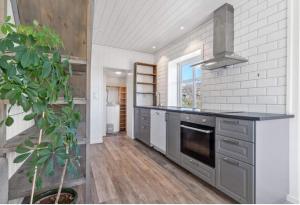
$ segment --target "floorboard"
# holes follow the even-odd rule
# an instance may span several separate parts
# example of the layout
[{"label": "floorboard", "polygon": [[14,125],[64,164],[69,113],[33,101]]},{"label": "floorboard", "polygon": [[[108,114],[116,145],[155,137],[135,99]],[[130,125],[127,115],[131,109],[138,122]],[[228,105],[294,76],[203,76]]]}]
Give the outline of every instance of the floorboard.
[{"label": "floorboard", "polygon": [[213,187],[204,182],[170,161],[161,154],[137,141],[131,139],[122,134],[104,138],[104,144],[91,145],[91,170],[93,179],[92,190],[93,202],[98,203],[187,203],[235,203],[234,201],[217,190]]}]

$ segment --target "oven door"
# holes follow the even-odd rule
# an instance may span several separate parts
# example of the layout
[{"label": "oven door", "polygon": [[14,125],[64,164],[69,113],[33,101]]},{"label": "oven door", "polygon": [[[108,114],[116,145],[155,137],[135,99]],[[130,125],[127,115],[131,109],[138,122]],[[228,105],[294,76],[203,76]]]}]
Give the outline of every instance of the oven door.
[{"label": "oven door", "polygon": [[212,167],[215,167],[215,138],[214,129],[215,128],[202,125],[186,122],[181,122],[181,152]]}]

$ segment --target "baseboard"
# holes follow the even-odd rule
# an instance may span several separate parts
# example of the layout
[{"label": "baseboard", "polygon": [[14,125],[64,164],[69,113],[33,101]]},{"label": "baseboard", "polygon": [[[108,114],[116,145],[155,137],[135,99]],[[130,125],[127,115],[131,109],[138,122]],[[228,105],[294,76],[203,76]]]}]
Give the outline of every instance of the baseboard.
[{"label": "baseboard", "polygon": [[287,194],[287,201],[293,204],[300,204],[300,199],[298,199],[295,197],[289,194],[288,196]]}]

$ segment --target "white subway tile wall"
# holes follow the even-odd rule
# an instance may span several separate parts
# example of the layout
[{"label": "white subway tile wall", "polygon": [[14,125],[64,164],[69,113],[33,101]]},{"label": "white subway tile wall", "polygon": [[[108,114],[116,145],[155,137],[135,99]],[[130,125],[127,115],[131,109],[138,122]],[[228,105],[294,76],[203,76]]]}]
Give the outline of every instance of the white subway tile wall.
[{"label": "white subway tile wall", "polygon": [[[287,0],[241,0],[234,4],[235,12],[234,20],[235,22],[235,53],[247,58],[250,62],[216,70],[205,70],[203,74],[201,90],[202,98],[202,109],[233,110],[258,112],[281,113],[285,113],[286,95],[286,72],[287,50]],[[167,105],[167,86],[168,78],[167,69],[169,61],[204,47],[204,59],[208,59],[212,57],[213,38],[213,20],[211,19],[201,25],[194,31],[175,41],[155,54],[158,71],[158,90],[161,94],[161,101]]]}]

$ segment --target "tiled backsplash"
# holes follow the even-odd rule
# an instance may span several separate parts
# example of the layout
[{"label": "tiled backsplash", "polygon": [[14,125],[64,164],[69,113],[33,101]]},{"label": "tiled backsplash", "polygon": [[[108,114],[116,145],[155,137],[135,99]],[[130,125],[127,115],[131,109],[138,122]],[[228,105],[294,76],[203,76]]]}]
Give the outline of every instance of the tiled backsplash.
[{"label": "tiled backsplash", "polygon": [[[209,70],[204,71],[203,75],[201,91],[202,91],[202,109],[233,110],[259,112],[284,113],[286,101],[286,71],[287,41],[287,0],[240,0],[234,5],[235,11],[235,53],[247,58],[250,62],[229,67],[225,69]],[[204,59],[212,58],[213,32],[213,22],[211,18],[192,32],[157,52],[155,56],[158,67],[158,90],[161,94],[161,101],[167,105],[167,73],[169,61],[202,48],[204,43]]]}]

